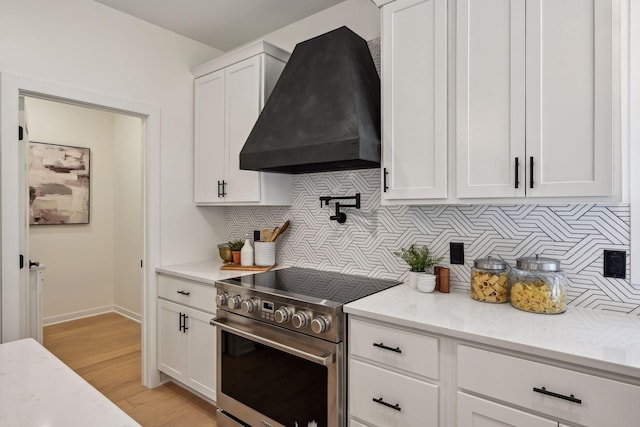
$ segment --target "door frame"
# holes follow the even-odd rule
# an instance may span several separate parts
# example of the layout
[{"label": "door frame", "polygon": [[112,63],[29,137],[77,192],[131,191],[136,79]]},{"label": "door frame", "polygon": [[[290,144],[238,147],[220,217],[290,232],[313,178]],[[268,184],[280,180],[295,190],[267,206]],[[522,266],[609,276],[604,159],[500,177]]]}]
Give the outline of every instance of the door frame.
[{"label": "door frame", "polygon": [[142,385],[152,388],[160,384],[160,374],[157,368],[156,349],[157,282],[154,266],[159,265],[160,255],[160,107],[105,95],[35,79],[21,75],[2,72],[0,76],[0,229],[1,240],[0,255],[0,342],[7,342],[22,338],[20,328],[21,312],[19,294],[20,285],[19,250],[20,229],[19,224],[19,167],[18,132],[19,96],[29,96],[138,117],[142,119],[143,217],[143,249],[142,348]]}]

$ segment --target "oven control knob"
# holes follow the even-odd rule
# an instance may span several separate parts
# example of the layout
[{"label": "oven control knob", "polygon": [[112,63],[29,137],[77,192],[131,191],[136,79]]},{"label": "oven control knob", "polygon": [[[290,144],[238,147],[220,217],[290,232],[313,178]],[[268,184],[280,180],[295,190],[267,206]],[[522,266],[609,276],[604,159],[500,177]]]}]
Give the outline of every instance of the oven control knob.
[{"label": "oven control knob", "polygon": [[312,320],[311,324],[311,328],[314,333],[319,334],[326,332],[330,327],[331,323],[330,320],[323,316],[319,316]]},{"label": "oven control knob", "polygon": [[227,303],[228,298],[228,294],[225,292],[222,293],[217,295],[216,298],[216,302],[217,306],[225,306]]},{"label": "oven control knob", "polygon": [[295,328],[299,329],[304,327],[308,324],[309,320],[309,316],[306,312],[300,311],[299,311],[292,316],[292,323]]},{"label": "oven control knob", "polygon": [[242,311],[246,313],[251,313],[255,311],[258,305],[255,299],[248,299],[243,301],[242,300],[241,307]]},{"label": "oven control knob", "polygon": [[282,307],[275,311],[274,317],[276,322],[280,324],[288,322],[291,318],[291,311],[292,310],[287,307]]},{"label": "oven control knob", "polygon": [[235,296],[228,298],[227,305],[229,309],[237,309],[240,307],[242,300],[240,296],[239,295],[235,295]]}]

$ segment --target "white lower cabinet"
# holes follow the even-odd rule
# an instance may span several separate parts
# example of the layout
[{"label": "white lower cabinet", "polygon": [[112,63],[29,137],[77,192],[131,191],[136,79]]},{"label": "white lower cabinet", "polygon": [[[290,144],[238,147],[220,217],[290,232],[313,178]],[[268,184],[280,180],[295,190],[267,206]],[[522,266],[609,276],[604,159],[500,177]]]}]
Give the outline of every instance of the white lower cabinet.
[{"label": "white lower cabinet", "polygon": [[509,426],[516,427],[557,427],[558,423],[526,412],[467,394],[459,391],[456,398],[457,402],[457,425],[469,427],[505,427]]},{"label": "white lower cabinet", "polygon": [[[214,314],[214,308],[215,288],[205,285],[163,276],[159,276],[158,323],[158,369],[193,390],[212,400],[216,401],[216,339],[215,328],[209,323]],[[179,298],[184,299],[195,295],[206,296],[210,301],[205,311],[191,307],[182,303],[167,300],[163,297],[171,297],[171,291],[180,283],[179,289],[174,291]],[[202,305],[202,299],[193,305]]]},{"label": "white lower cabinet", "polygon": [[457,345],[457,384],[458,388],[523,408],[547,416],[555,421],[564,420],[577,425],[590,426],[624,427],[637,425],[640,418],[640,387],[571,369],[563,368],[485,349],[464,345]]},{"label": "white lower cabinet", "polygon": [[348,414],[350,426],[456,427],[627,427],[640,425],[640,379],[594,370],[578,364],[558,361],[552,353],[545,358],[515,351],[507,342],[504,348],[486,345],[482,342],[436,334],[372,319],[349,315]]},{"label": "white lower cabinet", "polygon": [[439,376],[438,340],[432,337],[403,330],[387,325],[350,318],[348,379],[349,389],[349,413],[351,426],[372,425],[370,426],[417,427],[436,427],[441,425],[439,418],[440,395]]},{"label": "white lower cabinet", "polygon": [[394,372],[355,360],[349,362],[351,391],[350,398],[351,415],[377,426],[426,426],[438,427],[438,386],[431,384]]}]

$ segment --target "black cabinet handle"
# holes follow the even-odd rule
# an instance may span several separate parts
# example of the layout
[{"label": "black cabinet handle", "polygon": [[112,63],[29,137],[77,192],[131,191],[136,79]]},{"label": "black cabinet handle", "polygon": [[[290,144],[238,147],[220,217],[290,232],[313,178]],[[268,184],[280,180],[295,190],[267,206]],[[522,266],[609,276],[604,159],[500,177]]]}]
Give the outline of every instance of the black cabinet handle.
[{"label": "black cabinet handle", "polygon": [[179,313],[179,331],[182,331],[183,325],[183,318],[184,314],[183,313]]},{"label": "black cabinet handle", "polygon": [[398,347],[394,348],[386,346],[381,342],[379,343],[373,343],[373,346],[398,353],[402,353],[401,349]]},{"label": "black cabinet handle", "polygon": [[217,183],[217,196],[218,198],[222,197],[222,181],[218,180]]},{"label": "black cabinet handle", "polygon": [[568,396],[549,391],[544,387],[539,388],[535,387],[533,387],[533,391],[539,393],[550,396],[569,401],[574,403],[581,404],[583,400],[577,398],[572,394]]},{"label": "black cabinet handle", "polygon": [[226,181],[224,179],[222,182],[222,197],[226,197],[227,193],[226,189],[227,185]]},{"label": "black cabinet handle", "polygon": [[534,166],[534,159],[532,155],[530,158],[530,188],[533,189],[534,187],[534,174],[533,170]]},{"label": "black cabinet handle", "polygon": [[182,295],[189,296],[190,294],[191,293],[186,291],[180,290],[178,290],[177,293]]},{"label": "black cabinet handle", "polygon": [[187,333],[185,332],[190,328],[187,325],[187,320],[189,317],[188,315],[184,314],[183,315],[183,332]]},{"label": "black cabinet handle", "polygon": [[383,171],[383,192],[387,192],[388,189],[387,182],[388,171],[387,168],[384,168]]},{"label": "black cabinet handle", "polygon": [[399,404],[397,403],[394,405],[391,404],[384,401],[382,397],[377,399],[375,398],[372,399],[372,400],[377,403],[385,406],[398,411],[401,411],[401,408]]},{"label": "black cabinet handle", "polygon": [[519,188],[519,158],[517,157],[515,157],[515,187],[516,189]]}]

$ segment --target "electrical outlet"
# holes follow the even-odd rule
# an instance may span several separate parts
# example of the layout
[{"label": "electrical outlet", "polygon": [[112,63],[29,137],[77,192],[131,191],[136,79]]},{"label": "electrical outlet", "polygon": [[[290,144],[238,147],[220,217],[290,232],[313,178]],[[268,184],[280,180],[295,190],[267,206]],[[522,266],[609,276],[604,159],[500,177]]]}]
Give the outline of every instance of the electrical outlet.
[{"label": "electrical outlet", "polygon": [[626,279],[626,251],[620,251],[604,250],[604,264],[603,273],[604,277],[609,277],[613,278]]},{"label": "electrical outlet", "polygon": [[450,264],[464,264],[464,243],[450,242]]}]

